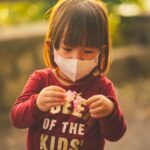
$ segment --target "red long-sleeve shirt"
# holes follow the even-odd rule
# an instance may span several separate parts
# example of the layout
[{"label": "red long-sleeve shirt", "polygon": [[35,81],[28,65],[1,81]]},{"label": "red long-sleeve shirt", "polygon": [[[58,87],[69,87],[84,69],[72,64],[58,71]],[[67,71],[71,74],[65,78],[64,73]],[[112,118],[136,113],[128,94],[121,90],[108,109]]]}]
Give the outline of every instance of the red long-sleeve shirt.
[{"label": "red long-sleeve shirt", "polygon": [[[66,86],[62,85],[56,78],[51,69],[36,70],[29,78],[20,96],[17,98],[15,103],[12,107],[10,115],[11,115],[11,120],[13,125],[18,128],[28,128],[27,141],[27,150],[80,150],[103,150],[105,143],[105,139],[112,141],[116,141],[120,139],[125,133],[126,127],[123,116],[117,101],[115,91],[112,82],[104,76],[97,76],[93,78],[87,82],[76,85]],[[36,100],[39,93],[43,88],[52,85],[59,86],[67,90],[70,90],[82,93],[82,97],[86,99],[94,95],[101,94],[112,100],[115,105],[113,112],[107,117],[99,119],[94,119],[90,117],[88,107],[84,105],[80,105],[78,112],[74,111],[74,106],[70,103],[65,103],[64,106],[59,107],[51,108],[49,112],[43,112],[38,109],[36,105]]]}]

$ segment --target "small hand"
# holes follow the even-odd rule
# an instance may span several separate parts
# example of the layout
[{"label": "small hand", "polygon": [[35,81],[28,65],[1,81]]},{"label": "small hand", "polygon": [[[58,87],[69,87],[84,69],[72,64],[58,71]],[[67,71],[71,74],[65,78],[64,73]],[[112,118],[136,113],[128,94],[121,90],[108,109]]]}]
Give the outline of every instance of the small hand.
[{"label": "small hand", "polygon": [[39,94],[36,101],[37,106],[41,111],[45,112],[49,110],[50,110],[51,106],[52,107],[63,105],[65,100],[66,94],[64,89],[60,87],[56,86],[50,86],[48,87],[47,87],[43,89],[42,90]]},{"label": "small hand", "polygon": [[96,95],[91,97],[86,101],[86,105],[90,106],[89,107],[89,109],[91,116],[92,117],[96,119],[103,118],[101,117],[106,117],[113,111],[114,107],[114,106],[113,102],[103,95]]}]

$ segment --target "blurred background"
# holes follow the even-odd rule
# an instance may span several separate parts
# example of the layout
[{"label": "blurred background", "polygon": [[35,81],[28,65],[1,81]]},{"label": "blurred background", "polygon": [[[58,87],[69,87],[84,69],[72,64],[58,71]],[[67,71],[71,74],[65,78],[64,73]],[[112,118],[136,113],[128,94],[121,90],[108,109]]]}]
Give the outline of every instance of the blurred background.
[{"label": "blurred background", "polygon": [[[107,3],[109,11],[109,19],[113,46],[111,52],[111,68],[108,77],[114,82],[118,98],[128,127],[125,136],[120,141],[113,143],[107,141],[106,150],[148,150],[150,147],[150,84],[150,12],[150,0],[102,0]],[[21,92],[30,74],[36,69],[41,69],[45,67],[43,60],[43,51],[42,46],[44,40],[44,36],[47,30],[47,17],[45,14],[49,8],[51,8],[56,2],[56,0],[28,0],[24,1],[14,0],[0,0],[0,149],[11,150],[25,150],[25,142],[26,130],[21,130],[13,128],[9,119],[9,113],[11,105],[13,104],[16,98]]]}]

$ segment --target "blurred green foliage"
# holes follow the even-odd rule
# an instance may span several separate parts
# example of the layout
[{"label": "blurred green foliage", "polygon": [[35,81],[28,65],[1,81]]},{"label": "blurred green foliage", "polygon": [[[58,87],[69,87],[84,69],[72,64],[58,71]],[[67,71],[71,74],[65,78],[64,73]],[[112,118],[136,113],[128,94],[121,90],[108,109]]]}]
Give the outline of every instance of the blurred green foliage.
[{"label": "blurred green foliage", "polygon": [[[0,5],[0,26],[13,25],[11,24],[24,23],[33,22],[41,20],[43,20],[45,12],[57,2],[57,0],[47,0],[43,1],[36,1],[38,2],[32,1],[27,1],[5,2],[1,2]],[[111,14],[111,18],[116,18],[115,24],[113,26],[119,22],[118,18],[115,14],[113,10],[117,5],[124,3],[134,3],[138,4],[142,6],[142,1],[140,0],[102,0],[107,3]]]},{"label": "blurred green foliage", "polygon": [[47,10],[55,4],[56,0],[51,0],[49,1],[42,1],[32,2],[27,1],[19,2],[11,3],[13,2],[6,2],[0,3],[0,26],[5,26],[14,24],[23,23],[35,22],[36,21],[42,20],[44,19],[44,15]]},{"label": "blurred green foliage", "polygon": [[124,3],[136,3],[140,5],[142,3],[141,0],[102,0],[105,2],[109,4],[110,5],[114,5]]}]

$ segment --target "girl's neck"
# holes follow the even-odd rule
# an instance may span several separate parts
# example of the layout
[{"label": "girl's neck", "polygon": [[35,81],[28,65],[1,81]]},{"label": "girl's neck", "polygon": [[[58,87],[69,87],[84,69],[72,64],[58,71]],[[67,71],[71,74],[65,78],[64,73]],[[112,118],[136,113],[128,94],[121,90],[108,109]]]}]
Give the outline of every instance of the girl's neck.
[{"label": "girl's neck", "polygon": [[80,80],[76,82],[71,81],[70,79],[63,74],[60,70],[56,68],[57,69],[53,69],[52,71],[56,78],[61,84],[65,86],[76,85],[80,85],[87,82],[93,78],[94,77],[100,75],[99,71],[97,70],[94,71],[94,72],[83,79]]},{"label": "girl's neck", "polygon": [[56,68],[57,69],[53,69],[52,71],[57,79],[60,83],[66,86],[69,86],[74,84],[74,82],[72,81],[67,77],[58,69]]}]

